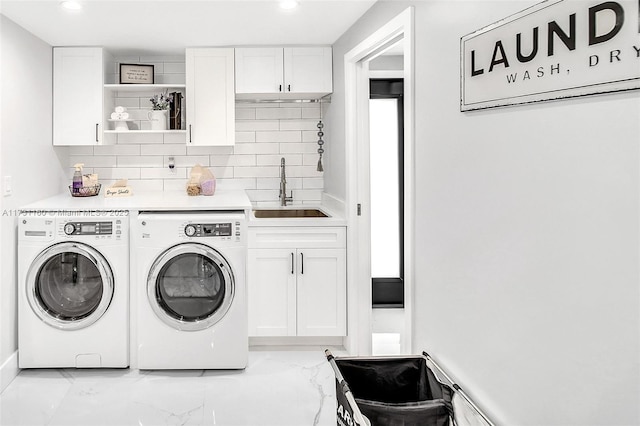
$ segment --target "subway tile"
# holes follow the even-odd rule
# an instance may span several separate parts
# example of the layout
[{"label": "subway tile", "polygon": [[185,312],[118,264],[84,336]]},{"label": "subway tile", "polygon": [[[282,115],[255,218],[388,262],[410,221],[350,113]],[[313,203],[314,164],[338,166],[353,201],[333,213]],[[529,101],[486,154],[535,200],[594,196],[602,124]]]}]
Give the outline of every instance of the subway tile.
[{"label": "subway tile", "polygon": [[[202,156],[178,156],[174,157],[174,162],[175,160],[176,167],[185,167],[189,168],[193,167],[197,164],[207,167],[210,165],[209,160],[209,156],[204,155]],[[164,166],[168,168],[168,156],[165,156],[164,161]]]},{"label": "subway tile", "polygon": [[301,131],[257,131],[255,134],[256,142],[301,142],[302,140]]},{"label": "subway tile", "polygon": [[211,147],[207,147],[210,151],[204,154],[216,155],[220,155],[233,154],[234,152],[234,146],[213,146]]},{"label": "subway tile", "polygon": [[168,179],[163,181],[164,182],[163,189],[165,191],[185,191],[186,193],[186,188],[188,181],[188,179]]},{"label": "subway tile", "polygon": [[278,200],[279,194],[279,190],[246,190],[246,193],[252,203],[253,202]]},{"label": "subway tile", "polygon": [[318,189],[301,189],[303,190],[298,190],[294,192],[294,200],[303,201],[320,201],[322,197],[322,190]]},{"label": "subway tile", "polygon": [[236,108],[235,115],[236,120],[255,120],[256,118],[256,109],[254,108]]},{"label": "subway tile", "polygon": [[308,154],[317,152],[317,148],[318,148],[317,144],[305,143],[283,143],[279,145],[279,152],[282,154]]},{"label": "subway tile", "polygon": [[77,163],[84,163],[84,167],[117,167],[116,156],[104,156],[74,155],[70,155],[69,158],[69,163],[68,163],[70,167]]},{"label": "subway tile", "polygon": [[147,55],[145,56],[140,56],[140,62],[149,63],[160,63],[158,62],[167,63],[171,62],[178,63],[185,63],[185,57],[178,55]]},{"label": "subway tile", "polygon": [[[187,155],[211,155],[214,147],[206,146],[186,146],[186,151]],[[231,148],[228,155],[234,154],[233,153],[233,147],[224,147],[227,148]]]},{"label": "subway tile", "polygon": [[319,158],[319,154],[315,153],[311,154],[304,154],[303,157],[302,165],[309,166],[317,166]]},{"label": "subway tile", "polygon": [[234,150],[234,154],[277,154],[280,149],[280,144],[276,143],[244,143],[240,144],[236,144]]},{"label": "subway tile", "polygon": [[[236,122],[236,131],[257,131],[280,130],[280,122],[277,120],[245,120]],[[291,130],[296,130],[295,128]]]},{"label": "subway tile", "polygon": [[117,167],[163,167],[163,157],[159,155],[141,155],[139,156],[117,156]]},{"label": "subway tile", "polygon": [[140,144],[163,144],[163,138],[162,134],[158,133],[135,133],[132,132],[128,133],[118,133],[118,144],[124,143],[125,144],[131,143]]},{"label": "subway tile", "polygon": [[315,166],[292,166],[287,168],[287,175],[293,177],[304,177],[302,178],[311,177],[321,177],[323,173],[317,171]]},{"label": "subway tile", "polygon": [[102,145],[94,147],[94,155],[98,156],[105,155],[140,155],[140,145]]},{"label": "subway tile", "polygon": [[213,166],[256,166],[256,155],[240,155],[236,154],[234,155],[211,155],[209,164]]},{"label": "subway tile", "polygon": [[[317,142],[319,138],[318,134],[318,129],[314,130],[316,131],[302,131],[302,142]],[[324,141],[326,136],[326,132],[325,131],[325,136],[322,137]]]},{"label": "subway tile", "polygon": [[94,168],[93,173],[98,174],[98,179],[102,182],[103,179],[117,180],[122,179],[140,179],[140,169],[133,167],[116,167],[112,168]]},{"label": "subway tile", "polygon": [[321,107],[317,106],[316,107],[302,108],[301,111],[301,118],[304,119],[319,119],[320,117],[320,108]]},{"label": "subway tile", "polygon": [[113,133],[103,133],[103,141],[102,145],[112,145],[117,144],[117,134]]},{"label": "subway tile", "polygon": [[80,156],[89,156],[94,155],[94,148],[99,146],[97,145],[95,146],[69,146],[68,149],[68,153],[69,155]]},{"label": "subway tile", "polygon": [[[257,180],[257,185],[256,189],[278,189],[279,191],[280,179],[278,178],[262,178]],[[293,178],[287,177],[287,189],[303,189],[303,179],[299,178]]]},{"label": "subway tile", "polygon": [[320,177],[315,177],[317,178],[303,178],[302,181],[302,187],[305,189],[323,189],[324,187],[324,179]]},{"label": "subway tile", "polygon": [[220,178],[223,179],[230,179],[235,177],[235,169],[234,167],[230,167],[212,166],[213,167],[209,167],[209,169],[213,174],[216,179]]},{"label": "subway tile", "polygon": [[279,177],[279,167],[234,167],[234,177],[245,178],[256,177],[254,178],[271,177]]},{"label": "subway tile", "polygon": [[318,120],[283,120],[279,122],[280,130],[295,130],[306,131],[317,130],[317,126]]},{"label": "subway tile", "polygon": [[126,97],[124,96],[120,97],[120,96],[114,99],[114,105],[117,106],[122,106],[128,108],[139,108],[140,106],[139,98],[137,97]]},{"label": "subway tile", "polygon": [[302,117],[301,108],[256,108],[255,113],[255,118],[258,120],[287,119],[299,119]]},{"label": "subway tile", "polygon": [[141,179],[185,179],[188,173],[186,168],[176,168],[172,170],[162,167],[157,168],[141,168]]},{"label": "subway tile", "polygon": [[172,74],[166,74],[158,75],[156,83],[159,84],[185,84],[186,78],[185,73],[176,73]]},{"label": "subway tile", "polygon": [[163,179],[141,179],[139,180],[133,180],[128,182],[129,186],[131,186],[133,194],[138,194],[148,192],[163,191]]},{"label": "subway tile", "polygon": [[285,158],[285,163],[286,167],[291,166],[298,165],[302,165],[302,155],[298,154],[293,154],[283,155],[277,154],[279,155],[260,155],[256,157],[256,165],[261,166],[280,166],[282,158]]},{"label": "subway tile", "polygon": [[246,143],[255,142],[256,140],[256,133],[252,131],[246,131],[240,132],[236,131],[235,133],[235,137],[236,143]]},{"label": "subway tile", "polygon": [[185,131],[180,133],[165,133],[163,136],[163,140],[164,144],[172,144],[181,145],[186,147],[186,139],[187,135]]},{"label": "subway tile", "polygon": [[182,156],[186,154],[186,146],[182,145],[152,144],[140,146],[140,151],[141,155],[161,155]]},{"label": "subway tile", "polygon": [[164,74],[185,74],[185,63],[183,62],[170,62],[164,61]]},{"label": "subway tile", "polygon": [[256,189],[256,178],[233,178],[229,179],[225,178],[216,178],[216,185],[217,189],[222,190],[239,190]]}]

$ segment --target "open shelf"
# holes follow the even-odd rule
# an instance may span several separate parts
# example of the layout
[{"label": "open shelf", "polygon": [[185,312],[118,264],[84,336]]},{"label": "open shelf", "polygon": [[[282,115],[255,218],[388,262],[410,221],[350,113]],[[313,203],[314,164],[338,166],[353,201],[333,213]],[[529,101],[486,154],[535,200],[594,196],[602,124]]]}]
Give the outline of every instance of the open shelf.
[{"label": "open shelf", "polygon": [[118,91],[149,91],[169,89],[186,89],[186,84],[105,84],[103,88],[107,90]]}]

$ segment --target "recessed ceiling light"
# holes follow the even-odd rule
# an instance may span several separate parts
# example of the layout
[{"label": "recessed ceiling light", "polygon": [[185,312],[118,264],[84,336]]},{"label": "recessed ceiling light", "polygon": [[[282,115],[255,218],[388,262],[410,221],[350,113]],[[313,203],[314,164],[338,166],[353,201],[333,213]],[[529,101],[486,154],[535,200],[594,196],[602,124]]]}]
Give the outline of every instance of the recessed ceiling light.
[{"label": "recessed ceiling light", "polygon": [[280,7],[283,9],[293,9],[297,7],[298,5],[298,1],[294,0],[283,0],[281,1],[280,2]]},{"label": "recessed ceiling light", "polygon": [[66,9],[73,10],[79,10],[83,7],[82,6],[78,1],[69,0],[60,2],[60,6]]}]

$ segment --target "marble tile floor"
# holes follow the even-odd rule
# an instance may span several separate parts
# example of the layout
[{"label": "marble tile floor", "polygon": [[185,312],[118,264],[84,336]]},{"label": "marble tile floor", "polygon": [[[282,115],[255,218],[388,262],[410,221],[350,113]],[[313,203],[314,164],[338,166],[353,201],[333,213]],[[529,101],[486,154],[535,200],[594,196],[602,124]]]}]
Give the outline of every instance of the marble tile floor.
[{"label": "marble tile floor", "polygon": [[305,351],[250,351],[247,370],[142,371],[127,369],[37,369],[23,370],[0,396],[0,426],[40,425],[53,426],[131,426],[198,425],[295,426],[336,425],[336,407],[334,374],[321,349]]}]

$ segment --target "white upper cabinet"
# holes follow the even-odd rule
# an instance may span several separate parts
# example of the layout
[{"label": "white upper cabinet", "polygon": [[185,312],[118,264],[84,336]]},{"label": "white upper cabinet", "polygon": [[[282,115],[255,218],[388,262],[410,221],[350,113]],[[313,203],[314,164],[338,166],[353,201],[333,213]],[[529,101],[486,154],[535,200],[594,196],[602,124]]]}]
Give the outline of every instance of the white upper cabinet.
[{"label": "white upper cabinet", "polygon": [[240,98],[262,97],[269,98],[319,98],[332,92],[332,49],[328,47],[294,47],[290,48],[235,48],[236,74],[236,95]]},{"label": "white upper cabinet", "polygon": [[186,84],[187,144],[216,146],[233,145],[235,141],[235,105],[234,82],[234,48],[187,48],[186,53]]},{"label": "white upper cabinet", "polygon": [[103,83],[105,68],[105,63],[103,49],[98,47],[54,47],[53,55],[53,145],[90,145],[101,144],[103,140],[102,132],[103,114]]}]

